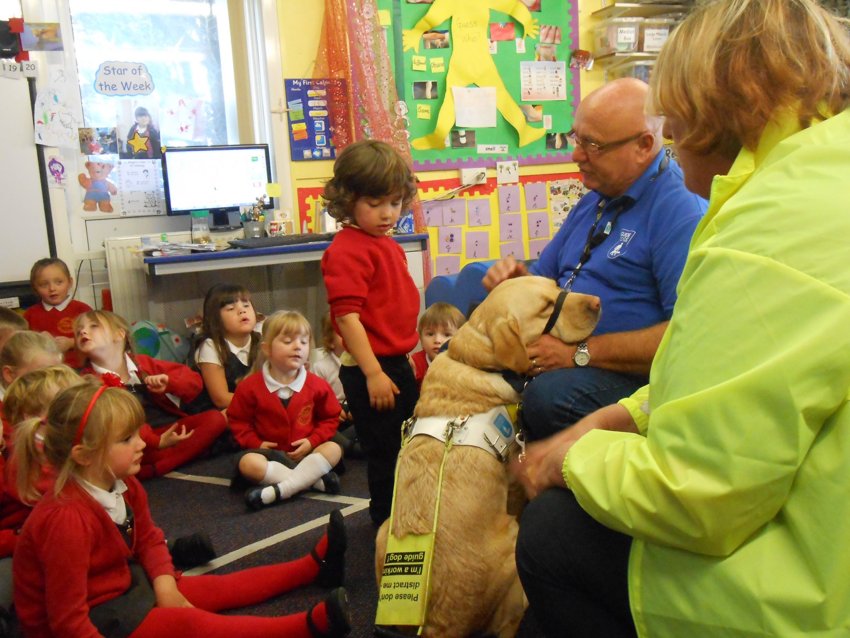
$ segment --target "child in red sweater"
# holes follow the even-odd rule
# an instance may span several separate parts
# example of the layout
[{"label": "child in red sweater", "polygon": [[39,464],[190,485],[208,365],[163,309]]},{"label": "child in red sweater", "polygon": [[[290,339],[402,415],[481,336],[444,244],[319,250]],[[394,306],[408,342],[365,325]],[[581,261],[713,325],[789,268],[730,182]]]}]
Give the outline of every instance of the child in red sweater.
[{"label": "child in red sweater", "polygon": [[411,355],[410,361],[413,367],[418,387],[420,388],[425,375],[431,363],[440,351],[444,344],[448,342],[465,322],[466,318],[458,308],[445,302],[437,302],[428,307],[419,320],[418,331],[421,349]]},{"label": "child in red sweater", "polygon": [[79,314],[92,310],[87,304],[73,299],[69,292],[73,284],[73,278],[66,263],[59,258],[44,258],[37,261],[31,268],[30,281],[32,288],[40,298],[39,302],[26,309],[24,316],[31,330],[47,332],[55,337],[59,349],[64,353],[65,363],[74,368],[80,368],[82,360],[74,349],[75,344],[73,325],[74,320]]},{"label": "child in red sweater", "polygon": [[185,365],[133,354],[129,336],[129,326],[122,317],[107,311],[90,311],[79,316],[75,322],[75,333],[78,351],[86,358],[89,367],[83,370],[101,377],[107,385],[122,385],[137,395],[145,410],[146,422],[141,434],[147,446],[139,475],[142,480],[167,473],[207,452],[214,441],[226,431],[226,419],[219,410],[210,410],[194,415],[184,408],[200,394],[203,384],[200,375]]},{"label": "child in red sweater", "polygon": [[[328,530],[309,555],[286,563],[279,563],[224,575],[183,576],[174,569],[161,531],[152,520],[145,491],[134,475],[139,472],[145,444],[138,433],[146,415],[134,395],[123,390],[89,382],[64,390],[51,404],[44,427],[43,456],[58,470],[54,488],[40,500],[25,523],[17,545],[13,566],[15,606],[24,634],[30,638],[92,638],[106,634],[140,638],[197,637],[344,636],[349,632],[345,591],[336,588],[325,601],[307,611],[283,617],[223,616],[213,612],[255,604],[311,582],[333,586],[341,584],[346,541],[344,525],[339,511],[332,514]],[[33,440],[42,423],[34,419],[20,423],[21,432]],[[21,454],[21,471],[26,474],[29,463],[38,461],[27,454]],[[33,449],[35,445],[19,445],[18,451]]]},{"label": "child in red sweater", "polygon": [[[239,457],[237,465],[239,476],[258,486],[248,490],[244,496],[249,507],[256,509],[293,496],[302,491],[312,488],[333,493],[339,493],[339,480],[333,469],[342,458],[342,446],[331,440],[337,432],[341,407],[328,383],[306,369],[312,335],[310,324],[302,314],[292,311],[281,311],[270,316],[264,321],[261,351],[264,360],[259,371],[245,378],[237,387],[228,411],[230,429],[239,445],[249,450]],[[236,478],[234,487],[241,483]]]},{"label": "child in red sweater", "polygon": [[347,146],[335,161],[333,178],[327,182],[323,195],[330,215],[344,225],[323,255],[321,266],[334,324],[347,349],[341,358],[340,377],[367,464],[370,497],[370,517],[378,526],[390,515],[396,461],[401,445],[401,425],[412,413],[418,397],[418,389],[407,356],[418,343],[416,328],[420,305],[419,292],[408,270],[405,251],[388,235],[416,193],[415,178],[404,159],[390,145],[374,140],[363,140]]}]

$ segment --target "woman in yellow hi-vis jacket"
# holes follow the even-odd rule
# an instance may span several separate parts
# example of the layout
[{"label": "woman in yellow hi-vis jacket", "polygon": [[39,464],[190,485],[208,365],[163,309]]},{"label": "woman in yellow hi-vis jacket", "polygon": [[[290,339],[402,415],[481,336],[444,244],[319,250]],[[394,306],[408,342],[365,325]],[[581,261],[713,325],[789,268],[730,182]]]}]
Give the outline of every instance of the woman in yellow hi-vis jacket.
[{"label": "woman in yellow hi-vis jacket", "polygon": [[534,499],[523,513],[517,550],[517,564],[534,614],[548,636],[733,637],[777,636],[850,637],[850,218],[850,39],[842,24],[813,0],[720,0],[702,5],[679,26],[659,56],[652,81],[652,110],[666,116],[665,135],[674,141],[688,188],[711,199],[708,212],[695,230],[673,317],[653,363],[649,385],[628,399],[598,411],[558,435],[529,448],[527,462],[514,467]]}]

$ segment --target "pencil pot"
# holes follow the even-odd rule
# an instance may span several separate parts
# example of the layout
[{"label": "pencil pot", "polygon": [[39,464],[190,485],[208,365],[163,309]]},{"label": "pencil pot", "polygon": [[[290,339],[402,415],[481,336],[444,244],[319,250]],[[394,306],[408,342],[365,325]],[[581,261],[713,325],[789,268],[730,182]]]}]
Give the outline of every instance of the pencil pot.
[{"label": "pencil pot", "polygon": [[243,223],[243,232],[245,238],[263,237],[263,231],[262,224],[258,221],[247,221]]}]

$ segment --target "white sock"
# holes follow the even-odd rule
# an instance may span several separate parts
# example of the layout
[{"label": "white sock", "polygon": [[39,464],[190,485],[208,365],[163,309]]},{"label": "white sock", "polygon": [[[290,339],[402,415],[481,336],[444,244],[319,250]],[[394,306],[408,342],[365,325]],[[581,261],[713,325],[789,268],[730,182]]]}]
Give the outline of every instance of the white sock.
[{"label": "white sock", "polygon": [[[311,453],[294,468],[285,479],[277,484],[283,499],[289,498],[300,492],[309,488],[328,472],[332,469],[330,463],[320,453]],[[266,487],[261,494],[264,503],[272,503],[276,498],[273,487]],[[271,500],[266,501],[267,497]]]},{"label": "white sock", "polygon": [[271,485],[282,482],[293,470],[279,462],[273,461],[268,461],[266,473],[260,482],[263,485]]}]

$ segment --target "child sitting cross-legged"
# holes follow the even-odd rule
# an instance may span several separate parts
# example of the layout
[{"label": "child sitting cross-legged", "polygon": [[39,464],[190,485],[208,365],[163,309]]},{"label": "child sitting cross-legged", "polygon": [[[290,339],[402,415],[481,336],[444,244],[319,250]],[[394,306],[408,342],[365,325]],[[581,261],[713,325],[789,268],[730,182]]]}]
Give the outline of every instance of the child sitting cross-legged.
[{"label": "child sitting cross-legged", "polygon": [[[135,476],[139,472],[145,445],[139,433],[146,417],[135,395],[124,390],[89,382],[66,389],[53,400],[45,420],[24,421],[19,427],[31,437],[43,428],[43,456],[58,471],[55,486],[36,505],[20,533],[13,562],[15,608],[25,636],[63,638],[130,635],[134,638],[222,638],[236,636],[240,638],[346,636],[350,629],[345,591],[341,587],[346,537],[342,513],[332,512],[328,529],[309,554],[288,562],[276,563],[223,575],[184,576],[174,569],[161,531],[152,519],[145,490]],[[307,611],[280,617],[230,616],[214,612],[253,605],[310,583],[336,587],[327,598]],[[26,476],[28,464],[39,461],[23,451],[35,449],[35,445],[19,445],[21,472]]]},{"label": "child sitting cross-legged", "polygon": [[208,410],[194,415],[184,408],[201,393],[203,385],[200,375],[185,365],[133,353],[128,323],[121,317],[109,311],[90,311],[77,317],[74,326],[77,348],[89,366],[83,370],[97,375],[108,385],[120,385],[136,394],[145,411],[146,423],[140,432],[147,445],[138,478],[145,479],[164,474],[208,452],[214,441],[226,431],[226,419],[219,410]]},{"label": "child sitting cross-legged", "polygon": [[258,509],[277,501],[290,498],[307,489],[339,493],[339,480],[333,469],[342,458],[342,447],[331,440],[337,430],[341,407],[328,383],[306,369],[312,333],[310,325],[304,316],[295,311],[281,311],[270,316],[264,321],[261,349],[263,362],[260,370],[245,378],[237,387],[228,411],[229,424],[236,441],[247,450],[238,458],[237,475],[232,486],[237,489],[247,483],[260,485],[247,490],[245,497],[249,508]]}]

